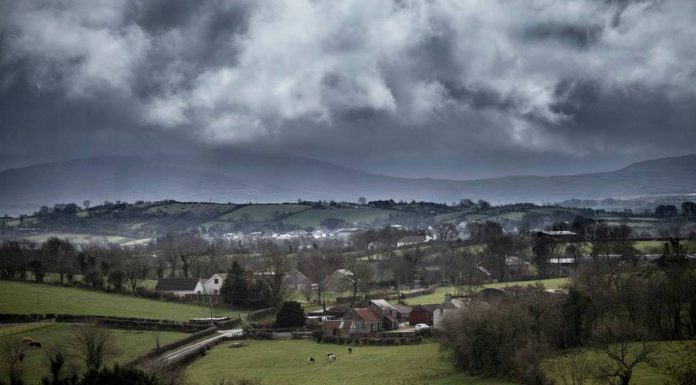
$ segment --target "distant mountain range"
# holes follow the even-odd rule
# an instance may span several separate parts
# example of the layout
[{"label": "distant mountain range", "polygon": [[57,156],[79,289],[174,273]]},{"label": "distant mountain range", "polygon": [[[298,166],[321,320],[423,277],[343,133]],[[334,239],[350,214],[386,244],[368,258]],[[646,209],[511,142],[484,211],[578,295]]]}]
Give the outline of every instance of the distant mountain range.
[{"label": "distant mountain range", "polygon": [[313,159],[249,153],[235,153],[196,158],[183,156],[100,157],[42,164],[0,171],[0,213],[16,214],[34,212],[39,206],[71,202],[81,204],[85,199],[100,204],[103,200],[124,201],[173,199],[183,201],[248,202],[276,202],[304,200],[339,200],[356,201],[361,195],[369,199],[420,200],[438,202],[453,202],[462,198],[487,199],[494,203],[519,202],[551,202],[574,198],[590,199],[635,197],[644,195],[685,194],[696,192],[696,155],[691,155],[638,162],[616,171],[562,176],[513,176],[473,180],[411,179],[372,174]]}]

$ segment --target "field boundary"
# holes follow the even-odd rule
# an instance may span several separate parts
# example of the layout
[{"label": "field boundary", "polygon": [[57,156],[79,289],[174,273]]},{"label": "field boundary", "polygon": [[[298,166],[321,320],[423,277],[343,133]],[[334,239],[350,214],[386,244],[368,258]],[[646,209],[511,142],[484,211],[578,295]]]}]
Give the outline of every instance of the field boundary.
[{"label": "field boundary", "polygon": [[36,330],[42,328],[54,325],[56,323],[55,319],[47,319],[38,321],[35,322],[18,324],[18,325],[6,328],[0,329],[0,337],[4,337]]}]

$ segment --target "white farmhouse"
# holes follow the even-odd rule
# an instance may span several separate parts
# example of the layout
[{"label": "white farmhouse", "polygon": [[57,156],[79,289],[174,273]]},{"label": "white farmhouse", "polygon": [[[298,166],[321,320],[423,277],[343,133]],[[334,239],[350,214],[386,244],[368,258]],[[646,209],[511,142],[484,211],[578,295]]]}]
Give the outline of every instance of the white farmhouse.
[{"label": "white farmhouse", "polygon": [[159,279],[155,287],[155,291],[171,293],[177,296],[182,297],[189,294],[203,294],[204,290],[203,286],[199,280],[195,278],[167,278],[167,279]]},{"label": "white farmhouse", "polygon": [[217,273],[207,279],[203,285],[204,289],[204,294],[215,295],[220,295],[220,290],[224,281],[227,276],[227,273]]}]

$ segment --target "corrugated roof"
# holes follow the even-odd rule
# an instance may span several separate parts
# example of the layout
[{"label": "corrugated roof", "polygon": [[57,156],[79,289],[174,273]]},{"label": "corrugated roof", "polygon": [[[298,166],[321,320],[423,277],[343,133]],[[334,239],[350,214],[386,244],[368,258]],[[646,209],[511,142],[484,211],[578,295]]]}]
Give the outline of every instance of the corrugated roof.
[{"label": "corrugated roof", "polygon": [[199,281],[197,278],[168,278],[164,279],[159,279],[155,287],[155,291],[191,291],[195,290]]},{"label": "corrugated roof", "polygon": [[396,307],[395,307],[389,303],[384,299],[374,299],[369,301],[372,305],[373,304],[383,310],[396,310]]},{"label": "corrugated roof", "polygon": [[367,322],[377,322],[382,320],[381,316],[374,311],[373,309],[368,307],[369,308],[358,308],[354,309],[354,311],[358,317]]}]

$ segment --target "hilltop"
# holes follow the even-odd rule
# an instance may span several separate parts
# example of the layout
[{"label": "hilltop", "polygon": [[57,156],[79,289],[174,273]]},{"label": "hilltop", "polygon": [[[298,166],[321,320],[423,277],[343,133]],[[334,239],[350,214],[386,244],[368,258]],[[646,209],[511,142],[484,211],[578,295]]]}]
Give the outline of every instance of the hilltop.
[{"label": "hilltop", "polygon": [[371,200],[389,199],[412,201],[455,202],[462,198],[485,199],[500,203],[523,202],[552,202],[575,198],[585,199],[620,198],[659,194],[687,194],[696,192],[696,155],[661,159],[636,163],[615,171],[563,176],[514,176],[474,180],[414,179],[376,175],[309,158],[249,153],[235,153],[195,158],[180,156],[118,157],[102,157],[43,164],[0,171],[0,212],[14,215],[31,213],[43,205],[52,205],[56,202],[111,201],[159,201],[163,199],[204,202],[290,202],[298,199],[319,200],[354,201],[361,195]]}]

